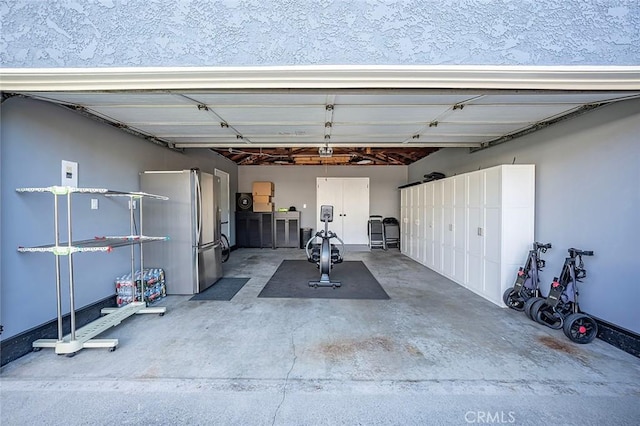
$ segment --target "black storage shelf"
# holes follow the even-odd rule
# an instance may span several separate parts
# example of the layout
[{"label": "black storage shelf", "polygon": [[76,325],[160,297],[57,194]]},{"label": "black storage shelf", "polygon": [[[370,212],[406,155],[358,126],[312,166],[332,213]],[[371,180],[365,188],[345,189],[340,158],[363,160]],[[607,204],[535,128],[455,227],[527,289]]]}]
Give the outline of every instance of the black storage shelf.
[{"label": "black storage shelf", "polygon": [[273,212],[258,212],[238,211],[236,214],[236,245],[240,248],[275,248],[275,243],[273,221]]}]

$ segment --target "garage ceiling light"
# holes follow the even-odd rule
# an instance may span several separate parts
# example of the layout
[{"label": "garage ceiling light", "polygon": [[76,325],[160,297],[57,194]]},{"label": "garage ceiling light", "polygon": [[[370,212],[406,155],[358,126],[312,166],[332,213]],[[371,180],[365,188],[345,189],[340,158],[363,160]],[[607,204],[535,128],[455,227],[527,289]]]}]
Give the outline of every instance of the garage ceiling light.
[{"label": "garage ceiling light", "polygon": [[326,147],[320,147],[318,151],[319,152],[319,156],[323,158],[331,157],[333,154],[333,148],[328,146],[324,146]]}]

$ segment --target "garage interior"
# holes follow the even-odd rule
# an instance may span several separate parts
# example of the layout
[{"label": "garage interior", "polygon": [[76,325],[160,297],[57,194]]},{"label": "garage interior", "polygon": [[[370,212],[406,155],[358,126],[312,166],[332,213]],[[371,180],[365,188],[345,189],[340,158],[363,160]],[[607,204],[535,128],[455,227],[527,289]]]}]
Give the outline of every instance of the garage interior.
[{"label": "garage interior", "polygon": [[[337,424],[353,422],[371,424],[483,422],[488,417],[521,424],[599,422],[633,423],[638,416],[638,357],[628,353],[599,339],[588,345],[575,345],[560,333],[530,321],[521,313],[496,306],[408,257],[398,249],[346,251],[347,260],[362,260],[388,294],[389,300],[264,299],[257,296],[283,260],[305,259],[304,249],[237,248],[224,265],[224,277],[247,277],[249,282],[228,302],[192,301],[189,296],[169,295],[157,303],[167,308],[167,315],[134,317],[99,335],[120,340],[117,352],[86,348],[73,357],[60,357],[47,350],[14,357],[2,367],[2,390],[3,424],[16,424],[29,417],[60,424],[68,414],[58,408],[73,400],[74,415],[100,422],[113,416],[113,407],[123,407],[123,414],[134,423],[202,423],[213,418],[220,424]],[[47,256],[27,256],[14,252],[28,234],[38,244],[51,239],[49,200],[19,197],[12,186],[44,186],[59,180],[59,159],[80,158],[80,181],[90,186],[135,190],[139,172],[153,168],[197,168],[229,172],[229,234],[232,245],[236,242],[234,225],[235,193],[248,192],[255,180],[275,181],[277,207],[301,204],[300,198],[317,176],[371,176],[371,214],[400,217],[399,186],[420,181],[424,174],[437,170],[453,175],[497,164],[519,163],[523,146],[537,140],[543,153],[550,148],[540,140],[603,125],[609,133],[617,120],[625,121],[629,133],[638,112],[638,92],[612,84],[607,90],[588,90],[571,81],[578,90],[529,88],[442,89],[358,88],[168,90],[164,88],[129,90],[53,90],[3,89],[3,229],[3,326],[8,300],[16,301],[34,292],[44,295],[38,306],[8,308],[13,315],[30,325],[3,335],[3,354],[9,357],[8,343],[29,346],[34,330],[56,316],[51,281],[53,264]],[[88,321],[114,300],[112,276],[128,262],[126,253],[75,255],[77,281],[100,275],[91,289],[78,283],[78,305]],[[74,212],[80,233],[95,232],[97,222],[120,231],[122,208],[105,202],[94,216],[84,204]],[[474,168],[443,161],[443,170],[433,168],[452,151],[482,158]],[[308,209],[302,212],[301,226],[317,228],[315,194],[307,195]],[[591,285],[603,278],[595,263],[583,290],[588,304]],[[543,277],[548,282],[565,253],[561,244]],[[37,173],[21,174],[19,168],[33,160],[41,169]],[[537,173],[558,173],[551,164],[538,164]],[[304,187],[286,196],[292,182]],[[580,413],[566,410],[567,405],[581,405]],[[21,284],[7,288],[5,277]],[[627,337],[635,335],[625,323]],[[577,235],[562,236],[562,242]]]}]

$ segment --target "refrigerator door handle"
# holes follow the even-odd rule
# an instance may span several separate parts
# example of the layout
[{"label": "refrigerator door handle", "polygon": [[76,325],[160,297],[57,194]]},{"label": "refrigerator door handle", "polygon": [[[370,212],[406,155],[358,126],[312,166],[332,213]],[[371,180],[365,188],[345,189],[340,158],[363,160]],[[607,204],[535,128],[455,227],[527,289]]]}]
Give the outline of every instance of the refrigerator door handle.
[{"label": "refrigerator door handle", "polygon": [[201,251],[209,250],[213,248],[217,248],[220,247],[220,242],[212,242],[198,246],[198,249]]},{"label": "refrigerator door handle", "polygon": [[202,203],[201,188],[199,178],[197,171],[193,171],[194,175],[195,186],[196,192],[197,212],[196,221],[196,227],[195,244],[198,245],[200,244],[201,232],[202,210]]}]

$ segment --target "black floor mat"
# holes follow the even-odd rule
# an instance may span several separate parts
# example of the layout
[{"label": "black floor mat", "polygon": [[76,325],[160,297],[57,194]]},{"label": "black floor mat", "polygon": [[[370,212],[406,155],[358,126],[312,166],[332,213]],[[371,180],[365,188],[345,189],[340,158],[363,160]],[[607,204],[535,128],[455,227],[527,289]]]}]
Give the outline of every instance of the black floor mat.
[{"label": "black floor mat", "polygon": [[210,287],[204,291],[193,296],[190,300],[194,300],[198,301],[205,300],[228,301],[232,299],[235,295],[246,283],[251,278],[239,278],[223,277]]},{"label": "black floor mat", "polygon": [[316,265],[305,260],[284,260],[270,279],[258,296],[259,297],[286,298],[315,298],[338,299],[390,299],[387,294],[362,261],[347,261],[335,265],[330,274],[331,281],[340,281],[342,286],[338,288],[324,287],[313,288],[308,285],[308,281],[317,281],[320,277],[320,272]]}]

